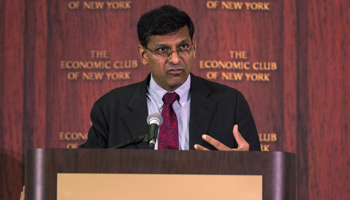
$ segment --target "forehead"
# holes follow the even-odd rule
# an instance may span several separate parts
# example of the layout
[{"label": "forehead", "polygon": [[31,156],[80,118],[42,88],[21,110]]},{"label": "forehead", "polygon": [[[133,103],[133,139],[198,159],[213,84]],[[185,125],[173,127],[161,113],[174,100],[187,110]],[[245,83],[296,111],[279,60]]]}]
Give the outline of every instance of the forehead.
[{"label": "forehead", "polygon": [[161,46],[165,45],[170,46],[176,45],[182,43],[191,43],[191,39],[188,28],[189,27],[185,26],[181,28],[178,31],[162,35],[154,35],[150,36],[150,40],[148,44],[148,46]]}]

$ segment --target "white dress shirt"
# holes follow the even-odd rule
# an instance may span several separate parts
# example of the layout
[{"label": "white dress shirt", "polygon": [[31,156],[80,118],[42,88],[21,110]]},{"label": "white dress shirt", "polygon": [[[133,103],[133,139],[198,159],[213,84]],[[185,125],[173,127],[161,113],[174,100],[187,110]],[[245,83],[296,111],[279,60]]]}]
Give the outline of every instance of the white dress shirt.
[{"label": "white dress shirt", "polygon": [[[191,98],[189,92],[190,87],[191,83],[191,79],[190,74],[187,79],[184,84],[183,84],[178,88],[174,91],[180,96],[179,100],[173,103],[173,108],[176,114],[178,121],[178,126],[179,146],[179,150],[189,150],[189,131],[190,109],[190,104]],[[163,106],[163,102],[162,97],[168,92],[157,84],[154,80],[152,74],[151,77],[150,82],[148,86],[147,100],[148,114],[151,114],[157,112],[161,114]],[[155,151],[158,147],[158,136],[155,145]]]}]

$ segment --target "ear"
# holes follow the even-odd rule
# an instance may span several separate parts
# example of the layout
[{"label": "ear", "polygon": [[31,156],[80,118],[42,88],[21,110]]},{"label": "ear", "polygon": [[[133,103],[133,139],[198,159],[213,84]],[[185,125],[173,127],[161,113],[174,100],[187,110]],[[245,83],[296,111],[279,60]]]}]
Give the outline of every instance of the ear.
[{"label": "ear", "polygon": [[197,46],[196,45],[196,38],[194,37],[192,42],[193,44],[194,49],[195,48],[193,51],[193,57],[195,58]]},{"label": "ear", "polygon": [[138,55],[141,61],[144,65],[148,65],[148,59],[147,55],[146,50],[142,45],[138,45],[137,48]]}]

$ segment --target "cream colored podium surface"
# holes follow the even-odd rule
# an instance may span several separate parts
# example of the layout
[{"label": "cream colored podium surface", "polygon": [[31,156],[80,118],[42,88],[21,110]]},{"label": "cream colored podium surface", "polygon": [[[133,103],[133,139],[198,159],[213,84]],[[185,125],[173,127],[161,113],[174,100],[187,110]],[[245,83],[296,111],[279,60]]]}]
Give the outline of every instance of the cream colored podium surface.
[{"label": "cream colored podium surface", "polygon": [[74,173],[58,173],[57,178],[57,200],[74,200],[78,199],[91,200],[113,200],[117,199],[138,200],[160,200],[199,199],[203,200],[210,199],[230,200],[234,199],[255,200],[262,200],[262,175],[204,175],[182,174],[101,174],[84,173],[80,174]]}]

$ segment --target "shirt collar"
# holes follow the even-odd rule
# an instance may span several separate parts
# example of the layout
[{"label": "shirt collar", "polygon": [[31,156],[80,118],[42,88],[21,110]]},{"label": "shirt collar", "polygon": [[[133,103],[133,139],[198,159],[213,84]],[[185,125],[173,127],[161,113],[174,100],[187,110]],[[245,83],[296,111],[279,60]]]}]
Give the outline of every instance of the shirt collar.
[{"label": "shirt collar", "polygon": [[[161,105],[163,105],[163,99],[162,101],[163,96],[169,91],[167,91],[161,87],[154,81],[153,76],[151,73],[151,77],[148,90],[149,94],[153,97],[156,102],[158,106]],[[173,92],[175,92],[179,95],[180,99],[179,100],[179,105],[184,108],[186,108],[186,104],[188,100],[189,95],[189,91],[191,83],[191,76],[189,75],[186,81],[179,87]]]}]

